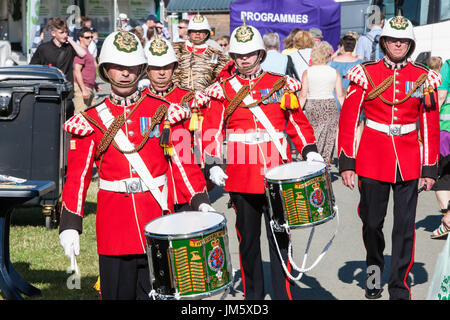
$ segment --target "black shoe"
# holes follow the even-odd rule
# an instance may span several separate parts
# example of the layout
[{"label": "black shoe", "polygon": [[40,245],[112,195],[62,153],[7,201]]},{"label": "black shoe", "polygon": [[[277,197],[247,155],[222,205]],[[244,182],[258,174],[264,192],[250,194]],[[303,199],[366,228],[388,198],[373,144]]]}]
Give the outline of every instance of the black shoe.
[{"label": "black shoe", "polygon": [[377,288],[370,289],[366,288],[365,289],[365,297],[368,299],[379,299],[383,290],[382,288],[377,289]]}]

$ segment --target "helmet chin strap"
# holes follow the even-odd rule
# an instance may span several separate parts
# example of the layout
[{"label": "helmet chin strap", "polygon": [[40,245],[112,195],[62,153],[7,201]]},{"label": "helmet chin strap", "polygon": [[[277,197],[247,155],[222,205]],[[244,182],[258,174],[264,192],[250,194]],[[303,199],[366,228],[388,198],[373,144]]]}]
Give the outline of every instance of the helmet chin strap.
[{"label": "helmet chin strap", "polygon": [[122,84],[115,81],[110,77],[104,65],[103,68],[103,72],[110,84],[120,88],[129,88],[135,86],[145,73],[144,70],[146,67],[147,66],[143,64],[139,73],[135,80],[127,84]]},{"label": "helmet chin strap", "polygon": [[255,62],[251,65],[247,67],[242,67],[235,63],[237,68],[239,72],[244,73],[245,73],[253,69],[256,65],[260,63],[262,59],[264,53],[263,53],[261,49],[258,53],[258,56]]}]

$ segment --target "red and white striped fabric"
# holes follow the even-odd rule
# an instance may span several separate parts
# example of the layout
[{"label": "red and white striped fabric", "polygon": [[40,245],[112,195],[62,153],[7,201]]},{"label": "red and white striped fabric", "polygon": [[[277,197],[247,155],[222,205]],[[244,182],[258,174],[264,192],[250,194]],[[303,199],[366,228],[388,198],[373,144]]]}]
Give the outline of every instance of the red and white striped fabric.
[{"label": "red and white striped fabric", "polygon": [[196,91],[195,94],[195,99],[193,99],[191,103],[191,108],[193,105],[194,101],[196,102],[198,107],[204,107],[210,100],[210,98],[202,92],[198,91]]},{"label": "red and white striped fabric", "polygon": [[441,83],[442,82],[442,78],[440,74],[432,70],[429,70],[427,79],[426,84],[427,87],[431,85],[434,89],[437,89]]},{"label": "red and white striped fabric", "polygon": [[294,92],[300,91],[302,87],[301,82],[299,80],[292,78],[288,76],[287,77],[287,83],[286,83],[289,89],[290,90]]},{"label": "red and white striped fabric", "polygon": [[368,86],[368,82],[367,77],[364,71],[364,70],[360,64],[358,64],[350,69],[347,73],[346,76],[350,81],[360,86],[365,90],[367,90]]},{"label": "red and white striped fabric", "polygon": [[81,113],[78,114],[73,116],[68,120],[64,123],[64,130],[69,133],[80,136],[87,136],[93,132],[94,131],[90,124],[89,123]]},{"label": "red and white striped fabric", "polygon": [[223,89],[219,82],[216,82],[214,83],[205,89],[205,91],[204,91],[207,96],[215,98],[219,100],[221,100],[225,99],[225,95],[224,94]]},{"label": "red and white striped fabric", "polygon": [[186,119],[189,119],[191,116],[191,110],[182,106],[178,104],[171,103],[168,110],[168,119],[172,125]]}]

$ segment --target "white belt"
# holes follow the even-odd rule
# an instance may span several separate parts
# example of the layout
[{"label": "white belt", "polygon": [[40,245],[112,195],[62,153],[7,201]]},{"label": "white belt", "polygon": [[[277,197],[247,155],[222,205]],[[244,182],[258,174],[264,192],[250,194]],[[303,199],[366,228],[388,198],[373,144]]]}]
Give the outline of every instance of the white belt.
[{"label": "white belt", "polygon": [[[266,132],[264,131],[260,131],[262,132],[258,132],[236,133],[229,133],[227,141],[236,142],[241,142],[247,144],[255,144],[267,142],[272,141],[272,137]],[[276,132],[275,136],[273,137],[276,139],[282,139],[286,137],[284,133],[282,132]]]},{"label": "white belt", "polygon": [[440,117],[440,121],[450,121],[450,114],[441,114]]},{"label": "white belt", "polygon": [[[109,181],[99,178],[99,189],[115,192],[124,193],[128,194],[129,193],[136,193],[149,191],[151,189],[139,178],[131,178],[120,180]],[[162,175],[153,179],[154,184],[151,188],[157,188],[166,185],[167,179],[166,175]]]},{"label": "white belt", "polygon": [[404,125],[396,124],[386,125],[388,124],[382,124],[369,119],[367,119],[366,124],[366,126],[373,129],[384,133],[390,136],[404,135],[416,130],[416,123],[412,123]]}]

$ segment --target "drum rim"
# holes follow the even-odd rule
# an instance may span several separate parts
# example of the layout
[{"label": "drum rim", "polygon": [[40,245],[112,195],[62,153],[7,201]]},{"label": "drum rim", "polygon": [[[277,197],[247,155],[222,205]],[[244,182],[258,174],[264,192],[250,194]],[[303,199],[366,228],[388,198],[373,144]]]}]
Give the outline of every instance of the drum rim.
[{"label": "drum rim", "polygon": [[332,210],[332,214],[325,218],[321,220],[304,224],[290,225],[288,224],[289,229],[305,228],[317,226],[327,222],[335,218],[336,214],[336,210]]},{"label": "drum rim", "polygon": [[285,179],[271,179],[264,177],[264,180],[270,183],[289,183],[303,181],[316,177],[326,172],[326,167],[323,168],[310,174],[299,178]]},{"label": "drum rim", "polygon": [[[146,230],[147,226],[148,225],[158,219],[165,217],[166,216],[157,217],[159,218],[154,219],[146,224],[144,228],[144,235],[147,237],[158,239],[176,240],[193,238],[207,233],[212,233],[220,229],[225,228],[226,230],[227,221],[226,217],[220,213],[215,211],[214,212],[210,211],[210,212],[218,214],[223,217],[223,220],[219,223],[209,228],[203,230],[190,233],[178,234],[173,234],[167,235],[169,234],[154,233]],[[178,212],[170,215],[184,214],[186,211],[182,212]],[[195,211],[198,212],[200,211]]]},{"label": "drum rim", "polygon": [[219,294],[221,292],[227,290],[230,286],[231,288],[234,282],[232,277],[229,282],[222,287],[212,290],[207,292],[189,295],[182,295],[180,294],[176,296],[177,295],[171,295],[157,294],[165,298],[176,299],[182,300],[187,299],[200,299],[206,297],[208,297]]}]

